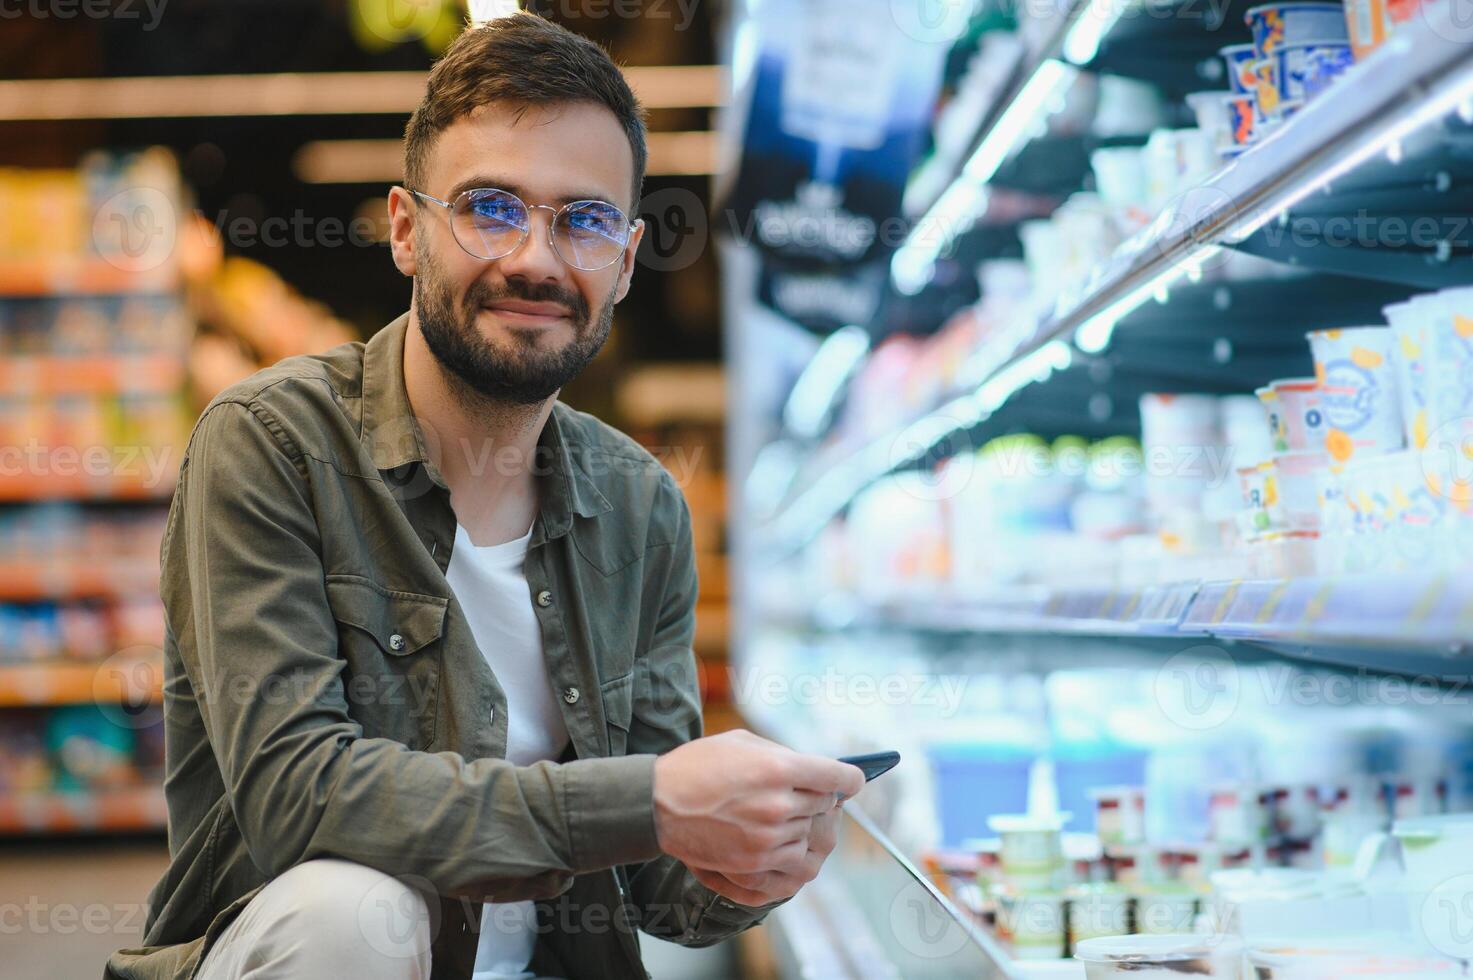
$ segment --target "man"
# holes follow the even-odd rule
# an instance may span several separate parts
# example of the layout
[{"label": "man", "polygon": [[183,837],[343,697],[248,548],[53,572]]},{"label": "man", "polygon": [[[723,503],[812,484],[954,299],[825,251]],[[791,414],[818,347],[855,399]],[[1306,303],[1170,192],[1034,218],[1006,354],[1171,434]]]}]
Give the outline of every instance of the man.
[{"label": "man", "polygon": [[860,770],[736,732],[703,739],[691,646],[696,587],[688,509],[670,475],[624,435],[557,402],[558,391],[599,351],[630,281],[642,226],[632,221],[646,159],[641,109],[602,49],[532,15],[516,15],[464,33],[436,67],[406,133],[406,185],[390,194],[392,258],[414,284],[411,310],[368,342],[284,362],[220,394],[202,414],[187,451],[162,548],[168,626],[165,697],[171,866],[151,895],[145,946],[112,955],[109,978],[455,978],[644,976],[633,926],[687,945],[711,944],[745,929],[813,877],[834,843],[838,799],[862,788]]}]

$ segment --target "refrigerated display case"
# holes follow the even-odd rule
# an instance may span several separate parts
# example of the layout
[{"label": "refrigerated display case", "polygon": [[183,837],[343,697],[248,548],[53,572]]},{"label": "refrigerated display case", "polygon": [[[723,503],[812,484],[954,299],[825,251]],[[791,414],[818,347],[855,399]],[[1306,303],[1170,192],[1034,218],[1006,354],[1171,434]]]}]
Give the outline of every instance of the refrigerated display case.
[{"label": "refrigerated display case", "polygon": [[[852,802],[842,845],[812,893],[775,916],[792,976],[1112,976],[1125,969],[1241,976],[1347,976],[1351,958],[1372,975],[1460,976],[1473,956],[1468,856],[1453,857],[1472,824],[1473,718],[1468,709],[1473,488],[1473,292],[1473,35],[1456,4],[1148,5],[1082,1],[1001,15],[988,4],[965,4],[970,25],[936,42],[953,45],[929,151],[911,170],[885,298],[872,318],[831,330],[798,327],[760,289],[769,257],[737,240],[726,243],[734,577],[733,694],[754,727],[796,747],[839,754],[898,747],[906,761]],[[738,107],[744,34],[737,19]]]}]

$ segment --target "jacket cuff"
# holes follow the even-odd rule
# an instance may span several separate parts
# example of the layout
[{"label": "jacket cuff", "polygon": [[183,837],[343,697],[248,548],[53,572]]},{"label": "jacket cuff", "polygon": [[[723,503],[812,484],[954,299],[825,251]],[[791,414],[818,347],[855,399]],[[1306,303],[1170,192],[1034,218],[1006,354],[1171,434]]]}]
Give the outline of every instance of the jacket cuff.
[{"label": "jacket cuff", "polygon": [[660,854],[655,826],[654,803],[654,754],[571,761],[563,765],[563,790],[575,871],[584,872],[651,860]]}]

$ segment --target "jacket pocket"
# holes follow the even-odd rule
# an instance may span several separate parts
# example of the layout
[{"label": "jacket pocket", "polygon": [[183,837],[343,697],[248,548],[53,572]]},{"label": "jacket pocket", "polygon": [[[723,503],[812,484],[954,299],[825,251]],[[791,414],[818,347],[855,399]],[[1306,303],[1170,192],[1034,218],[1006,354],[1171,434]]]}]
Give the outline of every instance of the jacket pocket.
[{"label": "jacket pocket", "polygon": [[420,750],[434,742],[443,634],[449,599],[441,596],[390,590],[362,576],[335,574],[326,577],[326,592],[333,616],[338,625],[339,653],[348,664],[342,679],[351,714],[362,724],[365,736],[390,738]]},{"label": "jacket pocket", "polygon": [[633,671],[603,683],[600,688],[610,746],[609,757],[617,757],[626,754],[630,729],[632,724]]}]

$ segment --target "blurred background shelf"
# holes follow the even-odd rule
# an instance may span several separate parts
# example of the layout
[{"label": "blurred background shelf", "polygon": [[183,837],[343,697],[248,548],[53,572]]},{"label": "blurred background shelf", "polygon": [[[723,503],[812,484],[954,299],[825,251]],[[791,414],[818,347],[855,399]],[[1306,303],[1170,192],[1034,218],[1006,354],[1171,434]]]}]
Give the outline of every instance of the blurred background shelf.
[{"label": "blurred background shelf", "polygon": [[131,788],[85,792],[44,792],[0,794],[0,834],[15,835],[29,834],[118,833],[162,830],[166,827],[167,813],[161,784]]},{"label": "blurred background shelf", "polygon": [[163,666],[161,660],[141,660],[128,662],[90,663],[47,662],[18,664],[0,664],[0,707],[29,707],[116,702],[137,705],[161,701]]},{"label": "blurred background shelf", "polygon": [[[834,609],[822,618],[801,615],[792,621],[807,628],[905,629],[943,634],[1014,634],[1073,635],[1134,640],[1243,642],[1268,647],[1286,657],[1412,677],[1467,681],[1473,672],[1473,582],[1457,576],[1404,574],[1354,577],[1212,582],[1117,588],[1014,587],[964,597],[939,595],[933,590],[881,601],[826,596],[819,602]],[[1181,643],[1152,648],[1174,653],[1183,649]]]},{"label": "blurred background shelf", "polygon": [[181,391],[185,381],[185,366],[178,358],[152,354],[113,356],[68,356],[24,355],[0,360],[0,386],[8,395],[39,397],[81,394],[110,395],[134,393],[165,393]]},{"label": "blurred background shelf", "polygon": [[103,296],[134,294],[173,294],[180,286],[176,267],[170,265],[142,272],[129,269],[126,263],[113,264],[101,259],[89,258],[64,259],[60,258],[29,259],[7,256],[0,264],[0,296],[14,298],[51,296],[58,297]]},{"label": "blurred background shelf", "polygon": [[[175,472],[166,470],[162,478],[157,480],[143,474],[117,473],[84,473],[60,475],[0,474],[0,503],[13,503],[30,501],[141,502],[167,502],[173,491]],[[119,465],[135,469],[143,469],[142,457],[129,449],[115,457]],[[72,463],[59,464],[58,468],[71,468]],[[86,460],[86,449],[78,452]]]}]

